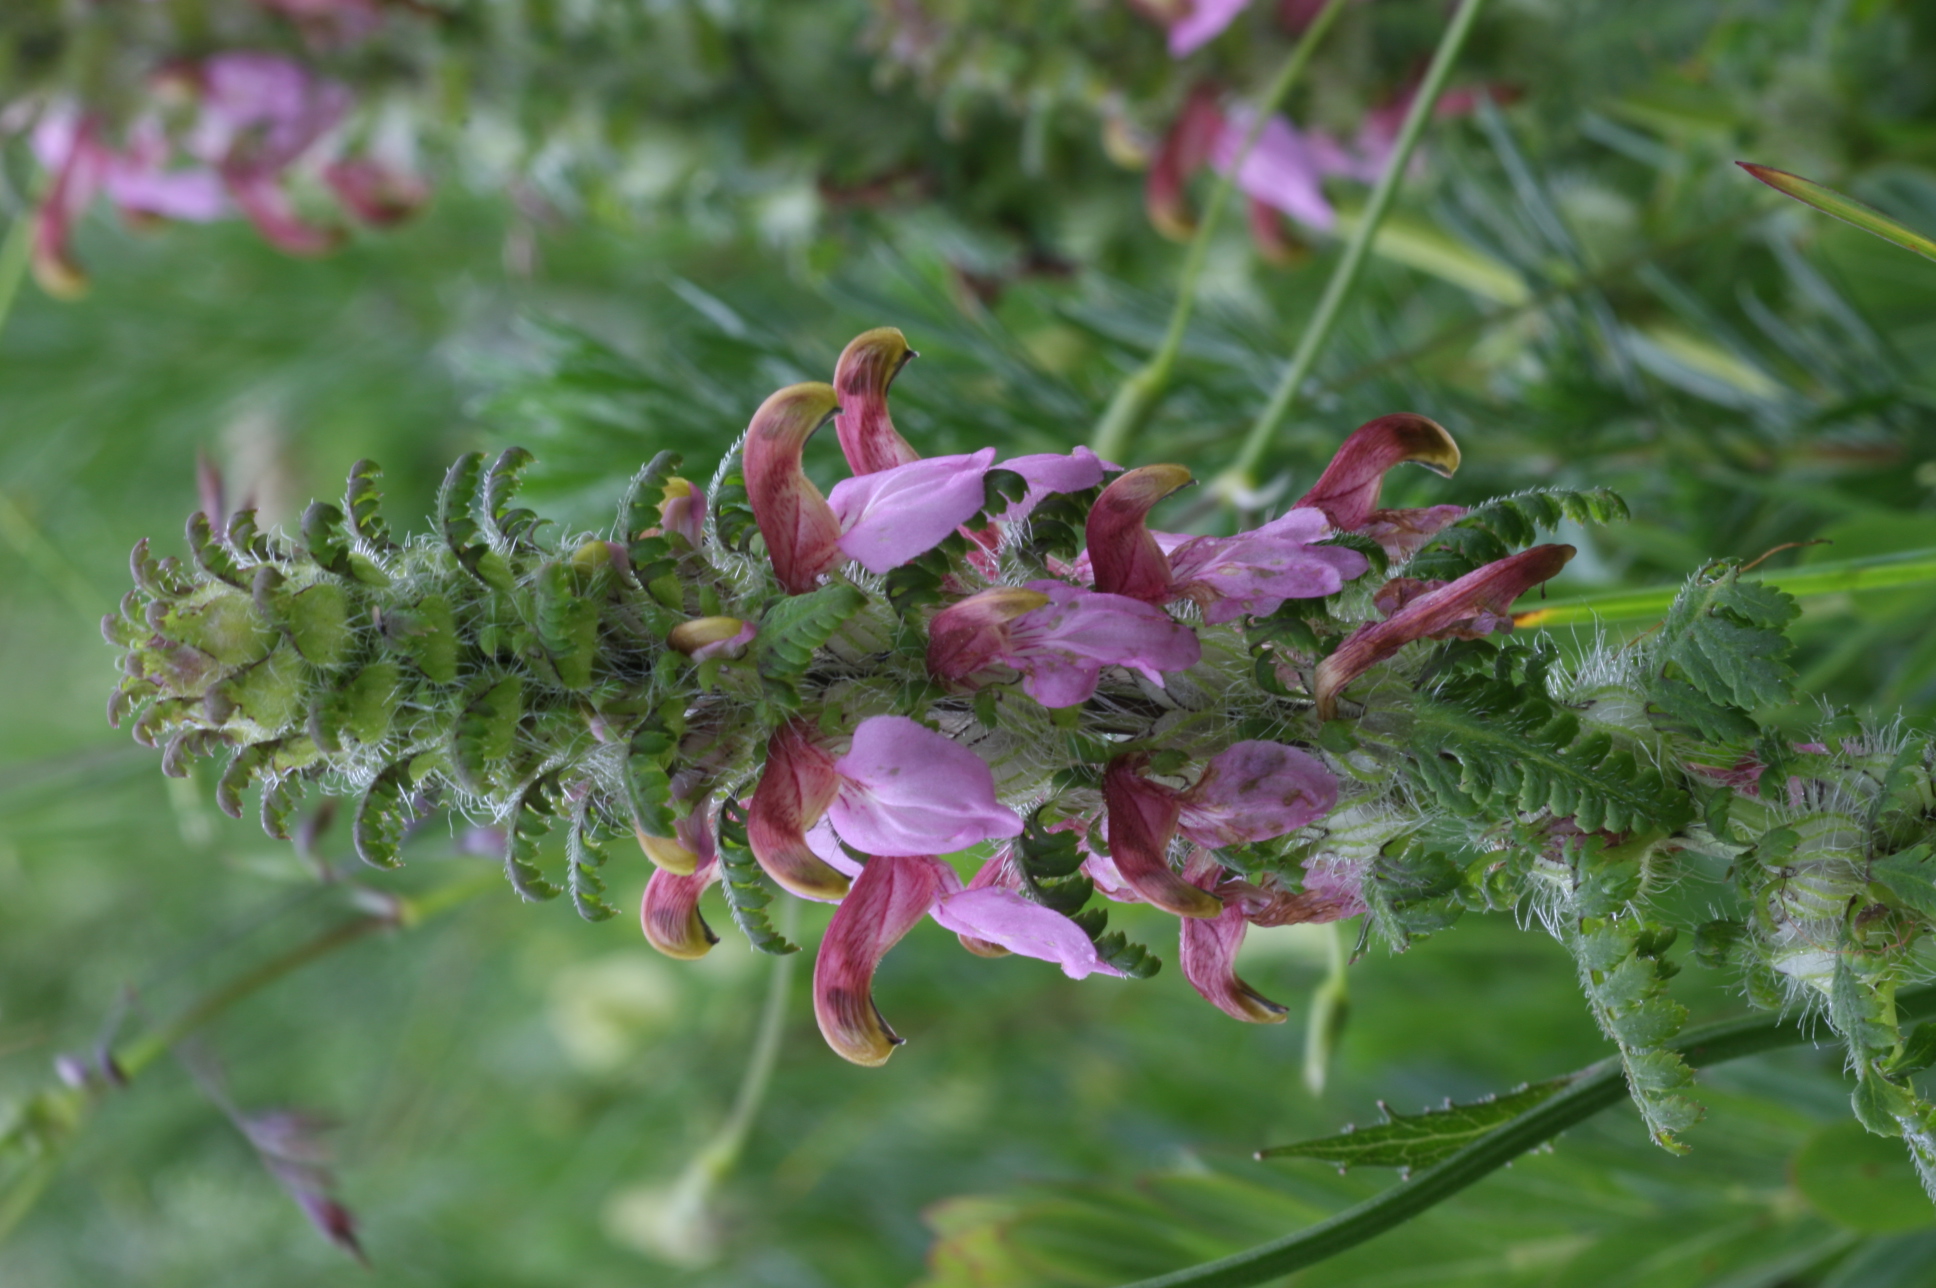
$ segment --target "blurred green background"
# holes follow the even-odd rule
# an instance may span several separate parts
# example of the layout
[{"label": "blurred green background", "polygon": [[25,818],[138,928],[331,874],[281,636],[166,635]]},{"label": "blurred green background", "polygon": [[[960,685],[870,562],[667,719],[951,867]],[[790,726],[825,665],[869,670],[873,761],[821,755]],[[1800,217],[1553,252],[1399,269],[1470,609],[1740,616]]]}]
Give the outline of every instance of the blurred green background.
[{"label": "blurred green background", "polygon": [[[647,136],[685,159],[654,201],[619,202],[590,174],[530,162],[573,116],[526,82],[525,175],[546,200],[514,200],[460,132],[447,137],[431,210],[315,263],[284,258],[238,223],[134,234],[98,214],[81,234],[95,289],[75,305],[22,289],[0,342],[0,1105],[47,1086],[55,1056],[134,1036],[387,892],[428,893],[491,870],[452,825],[424,829],[397,875],[358,871],[342,830],[322,834],[314,862],[215,812],[209,775],[174,782],[101,716],[115,669],[94,622],[126,589],[125,552],[142,535],[175,551],[202,451],[279,523],[369,455],[383,462],[393,524],[420,522],[446,462],[469,447],[523,443],[541,456],[530,492],[561,522],[592,525],[641,461],[669,446],[706,471],[771,388],[828,373],[843,342],[866,325],[898,324],[924,356],[895,387],[897,421],[924,451],[1068,449],[1159,335],[1180,253],[1143,222],[1138,175],[1110,164],[1098,139],[1114,92],[1157,128],[1201,67],[1252,90],[1285,42],[1230,40],[1181,70],[1125,4],[935,3],[924,58],[896,57],[892,36],[914,7],[848,2],[810,23],[759,4],[643,6],[609,49],[554,39],[549,8],[527,14],[541,52],[591,63],[577,94],[626,147]],[[799,972],[774,1081],[739,1163],[699,1208],[674,1202],[673,1184],[730,1112],[773,965],[732,937],[697,965],[655,957],[628,917],[593,926],[489,884],[444,915],[337,951],[226,1012],[201,1039],[242,1107],[298,1106],[332,1120],[337,1173],[375,1268],[366,1276],[313,1231],[182,1066],[165,1060],[102,1103],[49,1190],[0,1250],[0,1283],[35,1288],[111,1285],[1109,1285],[1250,1245],[1393,1181],[1248,1156],[1265,1144],[1555,1075],[1604,1055],[1563,950],[1507,919],[1468,919],[1399,958],[1374,951],[1350,970],[1351,1011],[1323,1094],[1306,1089],[1299,1005],[1324,973],[1327,941],[1312,927],[1253,932],[1242,969],[1294,1022],[1246,1028],[1202,1004],[1172,967],[1150,981],[1068,981],[1043,962],[973,959],[933,925],[917,929],[882,969],[877,999],[909,1044],[882,1070],[851,1068],[822,1047]],[[1936,545],[1936,268],[1780,200],[1729,164],[1751,158],[1835,182],[1926,231],[1936,227],[1936,10],[1917,2],[1501,3],[1488,11],[1461,82],[1510,86],[1509,105],[1434,127],[1387,235],[1268,470],[1304,488],[1345,432],[1376,413],[1415,409],[1445,422],[1467,451],[1456,480],[1394,474],[1391,504],[1466,501],[1530,484],[1615,486],[1635,522],[1588,535],[1558,594],[1677,581],[1703,559],[1829,536],[1788,562]],[[1936,1283],[1936,1219],[1904,1163],[1851,1135],[1838,1056],[1797,1052],[1713,1070],[1688,1159],[1653,1150],[1629,1110],[1610,1113],[1406,1229],[1304,1275],[1310,1285],[1903,1285]],[[1136,444],[1136,459],[1220,469],[1268,391],[1338,252],[1318,235],[1292,265],[1263,263],[1234,219],[1218,241],[1178,386]],[[1798,632],[1806,688],[1860,709],[1936,714],[1936,604],[1925,590],[1811,602]],[[1352,8],[1294,116],[1345,121],[1405,79],[1443,20],[1435,3],[1377,0]],[[1693,963],[1675,987],[1698,1021],[1739,1013],[1741,1000]],[[829,200],[912,156],[938,175],[874,203]],[[1169,922],[1125,909],[1126,929],[1172,958]],[[636,901],[649,869],[641,855],[614,865],[615,902]],[[697,34],[683,46],[654,41],[659,20]],[[809,467],[834,478],[834,445],[816,443]]]}]

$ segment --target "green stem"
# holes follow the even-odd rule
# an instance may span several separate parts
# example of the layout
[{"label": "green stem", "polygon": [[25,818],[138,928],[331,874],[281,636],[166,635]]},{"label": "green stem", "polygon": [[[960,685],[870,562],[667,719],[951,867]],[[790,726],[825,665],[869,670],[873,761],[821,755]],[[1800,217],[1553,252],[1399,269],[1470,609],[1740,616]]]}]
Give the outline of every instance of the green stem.
[{"label": "green stem", "polygon": [[1314,1097],[1322,1096],[1338,1038],[1343,1028],[1348,1009],[1347,960],[1337,923],[1331,922],[1321,928],[1326,933],[1327,975],[1313,992],[1308,1011],[1303,1077],[1306,1087]]},{"label": "green stem", "polygon": [[[1755,574],[1761,582],[1799,598],[1936,584],[1936,549],[1917,550]],[[1677,584],[1553,601],[1514,614],[1515,627],[1548,629],[1557,627],[1649,621],[1663,616],[1683,587]]]},{"label": "green stem", "polygon": [[1234,191],[1237,175],[1269,121],[1298,79],[1317,47],[1344,6],[1344,0],[1327,0],[1325,7],[1309,25],[1257,105],[1254,119],[1232,163],[1217,180],[1190,244],[1180,276],[1177,296],[1164,338],[1147,363],[1120,386],[1093,434],[1091,448],[1105,459],[1114,459],[1125,453],[1133,436],[1146,422],[1158,399],[1167,391],[1194,306],[1213,234]]},{"label": "green stem", "polygon": [[1254,476],[1269,445],[1289,413],[1357,281],[1379,228],[1389,211],[1407,167],[1484,0],[1461,0],[1409,109],[1391,153],[1366,208],[1268,404],[1252,426],[1235,464],[1219,479],[1219,493],[1235,500],[1255,490]]},{"label": "green stem", "polygon": [[[704,1171],[708,1185],[722,1178],[736,1161],[764,1101],[778,1057],[785,1026],[793,972],[798,954],[788,953],[774,958],[769,984],[749,1060],[729,1116],[717,1133],[696,1157],[691,1168]],[[782,915],[780,933],[789,939],[797,934],[799,900],[788,900]]]},{"label": "green stem", "polygon": [[[1241,1288],[1264,1283],[1335,1256],[1419,1215],[1567,1129],[1620,1102],[1626,1095],[1625,1078],[1618,1060],[1608,1060],[1580,1072],[1570,1087],[1431,1167],[1340,1214],[1301,1231],[1220,1260],[1130,1284],[1125,1288]],[[1793,1016],[1753,1016],[1694,1029],[1671,1045],[1697,1068],[1810,1041],[1812,1029]],[[1936,1013],[1936,987],[1926,987],[1898,996],[1899,1018],[1906,1021]]]}]

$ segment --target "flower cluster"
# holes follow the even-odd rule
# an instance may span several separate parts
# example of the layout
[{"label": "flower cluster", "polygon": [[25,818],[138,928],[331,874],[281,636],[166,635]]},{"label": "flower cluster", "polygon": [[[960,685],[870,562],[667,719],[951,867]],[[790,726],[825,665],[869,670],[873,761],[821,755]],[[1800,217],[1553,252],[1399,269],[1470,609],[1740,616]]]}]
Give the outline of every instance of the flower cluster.
[{"label": "flower cluster", "polygon": [[[43,110],[33,134],[34,151],[50,181],[36,216],[32,252],[36,279],[52,294],[68,298],[84,291],[87,277],[72,252],[74,226],[99,194],[133,223],[165,219],[206,222],[240,211],[271,244],[291,254],[316,256],[340,244],[342,232],[304,219],[289,191],[296,173],[314,173],[349,214],[372,226],[390,225],[410,215],[428,198],[426,186],[404,165],[366,155],[345,155],[340,128],[352,104],[348,89],[278,55],[234,51],[168,67],[154,79],[155,106],[132,121],[118,144],[105,137],[105,122],[67,100]],[[170,128],[187,105],[186,125]]]},{"label": "flower cluster", "polygon": [[[1696,574],[1657,630],[1629,646],[1588,646],[1566,661],[1548,641],[1511,639],[1518,597],[1562,570],[1574,548],[1534,542],[1539,528],[1622,516],[1610,493],[1525,493],[1474,507],[1381,508],[1386,471],[1407,461],[1450,475],[1460,454],[1443,428],[1418,414],[1385,415],[1354,430],[1313,485],[1283,515],[1227,536],[1152,529],[1154,509],[1190,480],[1178,464],[1124,469],[1091,454],[921,457],[893,428],[888,390],[913,353],[889,327],[855,338],[828,383],[795,384],[768,397],[705,489],[662,454],[635,477],[612,531],[552,542],[515,498],[526,452],[459,460],[440,491],[435,535],[396,542],[378,514],[374,466],[357,467],[342,505],[312,504],[294,541],[257,532],[251,513],[190,518],[190,566],[135,549],[136,589],[103,624],[127,671],[109,709],[180,774],[193,756],[228,750],[216,797],[233,814],[259,779],[264,827],[285,836],[308,784],[356,797],[355,844],[370,863],[394,864],[412,823],[441,803],[500,829],[507,875],[527,899],[569,892],[585,916],[609,916],[599,872],[612,838],[632,836],[653,864],[640,915],[647,940],[673,957],[699,957],[718,941],[701,910],[712,889],[757,949],[792,952],[763,911],[775,892],[838,904],[815,964],[814,1005],[824,1037],[846,1059],[878,1065],[899,1042],[871,1002],[877,963],[926,915],[978,954],[1052,961],[1071,976],[1152,974],[1156,958],[1108,927],[1107,902],[1138,902],[1177,917],[1182,972],[1202,997],[1239,1020],[1271,1022],[1285,1013],[1235,974],[1248,928],[1353,918],[1397,948],[1473,909],[1533,914],[1574,953],[1592,1013],[1621,1050],[1638,1105],[1663,1145],[1699,1116],[1672,1041],[1686,1014],[1666,993],[1678,931],[1770,1005],[1817,1004],[1852,1045],[1865,1122],[1903,1135],[1936,1166],[1936,1111],[1918,1097],[1889,998],[1922,969],[1936,897],[1927,842],[1936,801],[1930,740],[1841,722],[1799,746],[1762,726],[1759,712],[1791,696],[1782,631],[1795,605],[1724,560]],[[802,467],[809,440],[830,420],[851,474],[823,495]],[[1723,883],[1697,901],[1706,918],[1678,925],[1662,890],[1704,876]],[[948,855],[981,856],[965,882]]]}]

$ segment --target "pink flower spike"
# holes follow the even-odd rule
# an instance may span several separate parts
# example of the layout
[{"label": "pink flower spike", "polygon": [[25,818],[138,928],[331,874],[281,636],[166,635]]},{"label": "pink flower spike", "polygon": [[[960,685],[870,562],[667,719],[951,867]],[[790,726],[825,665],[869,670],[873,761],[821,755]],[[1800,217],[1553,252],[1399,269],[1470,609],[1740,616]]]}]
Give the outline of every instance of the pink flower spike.
[{"label": "pink flower spike", "polygon": [[874,573],[885,573],[931,550],[983,507],[985,497],[983,480],[993,462],[996,449],[985,448],[971,455],[929,458],[841,481],[833,487],[828,499],[840,528],[839,550]]},{"label": "pink flower spike", "polygon": [[1476,618],[1490,630],[1511,631],[1510,605],[1520,594],[1557,574],[1576,552],[1571,545],[1550,544],[1538,546],[1486,565],[1449,584],[1416,596],[1386,621],[1362,626],[1318,666],[1313,683],[1317,712],[1322,721],[1336,718],[1339,693],[1355,678],[1415,640],[1456,629],[1468,635]]},{"label": "pink flower spike", "polygon": [[1182,59],[1219,35],[1247,8],[1250,0],[1185,0],[1186,11],[1170,24],[1168,36],[1168,49],[1172,59]]},{"label": "pink flower spike", "polygon": [[867,475],[917,461],[921,457],[894,428],[888,409],[888,389],[905,364],[916,356],[899,328],[883,327],[864,332],[849,343],[838,359],[833,383],[841,408],[833,420],[840,445],[854,476]]},{"label": "pink flower spike", "polygon": [[1121,972],[1099,958],[1092,940],[1074,921],[1009,889],[990,886],[943,893],[931,911],[936,922],[964,939],[997,946],[1011,953],[1056,963],[1070,979],[1081,979],[1092,973],[1120,976]]},{"label": "pink flower spike", "polygon": [[782,389],[765,400],[753,416],[746,435],[742,461],[749,502],[764,540],[777,580],[789,594],[807,593],[839,561],[841,526],[827,502],[802,471],[802,453],[807,440],[837,410],[834,389],[826,384],[804,383]]},{"label": "pink flower spike", "polygon": [[718,875],[717,858],[707,858],[689,875],[680,875],[663,868],[656,868],[647,884],[641,907],[641,923],[646,940],[661,953],[679,960],[693,960],[704,956],[719,940],[698,911],[700,896]]},{"label": "pink flower spike", "polygon": [[904,716],[875,716],[862,721],[855,730],[851,750],[832,766],[839,777],[838,794],[826,811],[840,838],[866,854],[895,856],[948,854],[985,840],[1013,837],[1023,832],[1023,820],[997,801],[992,772],[976,753]]},{"label": "pink flower spike", "polygon": [[1157,605],[1173,597],[1171,564],[1146,525],[1146,516],[1154,505],[1191,481],[1190,471],[1179,465],[1150,465],[1125,472],[1104,489],[1086,520],[1085,545],[1097,590]]},{"label": "pink flower spike", "polygon": [[1339,797],[1336,779],[1318,758],[1293,747],[1266,741],[1242,741],[1213,757],[1198,782],[1183,795],[1179,827],[1184,836],[1202,846],[1215,847],[1249,843],[1287,834],[1332,811]]},{"label": "pink flower spike", "polygon": [[849,880],[822,860],[809,845],[805,834],[827,811],[841,785],[831,756],[816,743],[811,726],[797,718],[776,729],[769,740],[765,764],[750,803],[747,824],[749,847],[764,870],[786,890],[801,897],[822,901],[835,901],[848,891]]},{"label": "pink flower spike", "polygon": [[813,979],[815,1015],[824,1038],[836,1053],[855,1064],[881,1066],[901,1042],[874,1005],[871,989],[874,972],[887,951],[932,908],[945,890],[947,867],[925,856],[885,857],[871,858],[834,914],[818,952]]},{"label": "pink flower spike", "polygon": [[[1235,1019],[1252,1023],[1277,1023],[1285,1020],[1288,1009],[1262,996],[1235,973],[1235,961],[1248,927],[1242,908],[1233,900],[1211,918],[1185,919],[1180,926],[1179,962],[1185,977],[1201,996]],[[1224,874],[1222,867],[1202,850],[1194,851],[1183,878],[1201,889],[1213,889]]]},{"label": "pink flower spike", "polygon": [[1211,159],[1218,172],[1227,173],[1235,165],[1237,186],[1250,196],[1269,205],[1298,222],[1320,231],[1330,231],[1337,218],[1320,185],[1324,171],[1309,141],[1280,116],[1270,117],[1250,152],[1238,163],[1238,155],[1255,119],[1247,109],[1233,109],[1221,131],[1216,136]]},{"label": "pink flower spike", "polygon": [[1214,918],[1222,913],[1222,904],[1215,897],[1181,879],[1168,865],[1168,847],[1176,832],[1182,806],[1181,797],[1169,788],[1141,777],[1140,771],[1147,758],[1129,754],[1113,760],[1104,773],[1103,792],[1107,813],[1110,857],[1121,876],[1145,901],[1186,918]]},{"label": "pink flower spike", "polygon": [[1450,477],[1460,465],[1460,451],[1450,435],[1434,421],[1416,414],[1399,413],[1379,417],[1359,427],[1346,439],[1314,486],[1296,504],[1296,508],[1314,508],[1323,512],[1339,531],[1356,531],[1368,522],[1375,510],[1383,477],[1388,470],[1404,461],[1420,464],[1444,477]]}]

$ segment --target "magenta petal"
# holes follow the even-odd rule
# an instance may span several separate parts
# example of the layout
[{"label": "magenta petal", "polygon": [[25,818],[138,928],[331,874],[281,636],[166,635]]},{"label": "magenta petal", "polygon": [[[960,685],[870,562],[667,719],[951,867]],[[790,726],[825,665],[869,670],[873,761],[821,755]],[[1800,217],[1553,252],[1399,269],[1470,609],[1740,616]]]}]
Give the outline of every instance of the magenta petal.
[{"label": "magenta petal", "polygon": [[987,447],[971,455],[929,458],[839,482],[827,497],[841,527],[840,551],[872,572],[885,573],[929,551],[980,510],[984,502],[983,480],[994,459],[995,449]]},{"label": "magenta petal", "polygon": [[885,953],[932,908],[954,874],[946,865],[926,856],[875,857],[867,864],[832,918],[816,959],[813,985],[816,1019],[827,1042],[839,1055],[859,1065],[882,1065],[901,1041],[889,1028],[872,1002],[871,989],[873,974]]},{"label": "magenta petal", "polygon": [[1088,935],[1070,919],[1007,889],[984,887],[943,894],[931,911],[938,924],[955,933],[999,946],[1017,954],[1056,963],[1071,978],[1080,979],[1094,972],[1119,976],[1122,972],[1102,961]]},{"label": "magenta petal", "polygon": [[1447,431],[1431,419],[1412,413],[1392,413],[1365,423],[1348,436],[1313,487],[1297,501],[1292,514],[1311,509],[1322,511],[1339,530],[1357,531],[1375,511],[1385,472],[1405,461],[1419,464],[1445,477],[1450,477],[1460,465],[1460,451]]},{"label": "magenta petal", "polygon": [[1178,548],[1171,560],[1176,586],[1202,606],[1206,621],[1218,625],[1245,615],[1269,615],[1287,599],[1323,597],[1338,592],[1347,576],[1361,575],[1369,566],[1363,555],[1346,549],[1311,549],[1300,541],[1253,534],[1242,534],[1229,538],[1199,537]]},{"label": "magenta petal", "polygon": [[1250,0],[1186,0],[1188,8],[1184,15],[1171,24],[1168,35],[1168,48],[1172,59],[1184,58],[1220,34],[1247,8]]},{"label": "magenta petal", "polygon": [[646,939],[658,951],[683,961],[704,956],[718,940],[699,913],[698,906],[703,891],[719,876],[716,855],[711,849],[709,836],[703,835],[703,822],[699,833],[689,832],[684,819],[679,824],[682,841],[690,838],[703,842],[707,848],[693,874],[682,875],[657,867],[648,882],[641,907],[641,922]]},{"label": "magenta petal", "polygon": [[1016,522],[1026,517],[1048,495],[1083,491],[1100,485],[1105,473],[1119,468],[1103,461],[1085,446],[1079,446],[1070,454],[1035,454],[1016,457],[999,463],[997,467],[1021,475],[1029,485],[1025,497],[1010,507],[1002,516],[1005,521]]},{"label": "magenta petal", "polygon": [[1184,794],[1178,830],[1195,843],[1209,847],[1242,844],[1272,838],[1295,830],[1334,809],[1338,796],[1338,782],[1320,760],[1296,748],[1268,741],[1245,741],[1234,744],[1211,760],[1197,784]]},{"label": "magenta petal", "polygon": [[1017,836],[1024,828],[1019,816],[997,802],[991,770],[977,754],[905,717],[876,715],[857,726],[850,752],[834,763],[842,785],[827,814],[840,838],[869,855],[945,855],[985,840]]},{"label": "magenta petal", "polygon": [[[1240,906],[1232,902],[1213,918],[1185,918],[1180,926],[1179,961],[1185,977],[1201,996],[1234,1018],[1251,1023],[1273,1023],[1285,1020],[1286,1008],[1263,997],[1236,975],[1235,960],[1249,925]],[[1221,867],[1200,853],[1193,857],[1184,875],[1194,884],[1207,889],[1221,876]]]},{"label": "magenta petal", "polygon": [[[1244,192],[1313,229],[1326,232],[1335,224],[1335,213],[1320,188],[1321,168],[1306,140],[1282,116],[1273,116],[1266,124],[1256,143],[1237,169],[1237,184]],[[1220,172],[1230,171],[1255,119],[1246,110],[1233,109],[1215,144],[1211,161]]]},{"label": "magenta petal", "polygon": [[[805,841],[809,849],[831,868],[850,878],[857,877],[864,866],[852,857],[842,846],[830,820],[824,817],[805,832]],[[830,903],[836,900],[822,900]]]},{"label": "magenta petal", "polygon": [[1049,595],[1050,604],[1019,617],[1009,626],[1009,645],[1004,660],[1025,673],[1024,689],[1045,707],[1076,706],[1093,694],[1102,665],[1125,665],[1157,679],[1160,672],[1188,669],[1200,660],[1201,648],[1194,632],[1157,607],[1125,596],[1086,591],[1053,580],[1031,582],[1027,589]]}]

